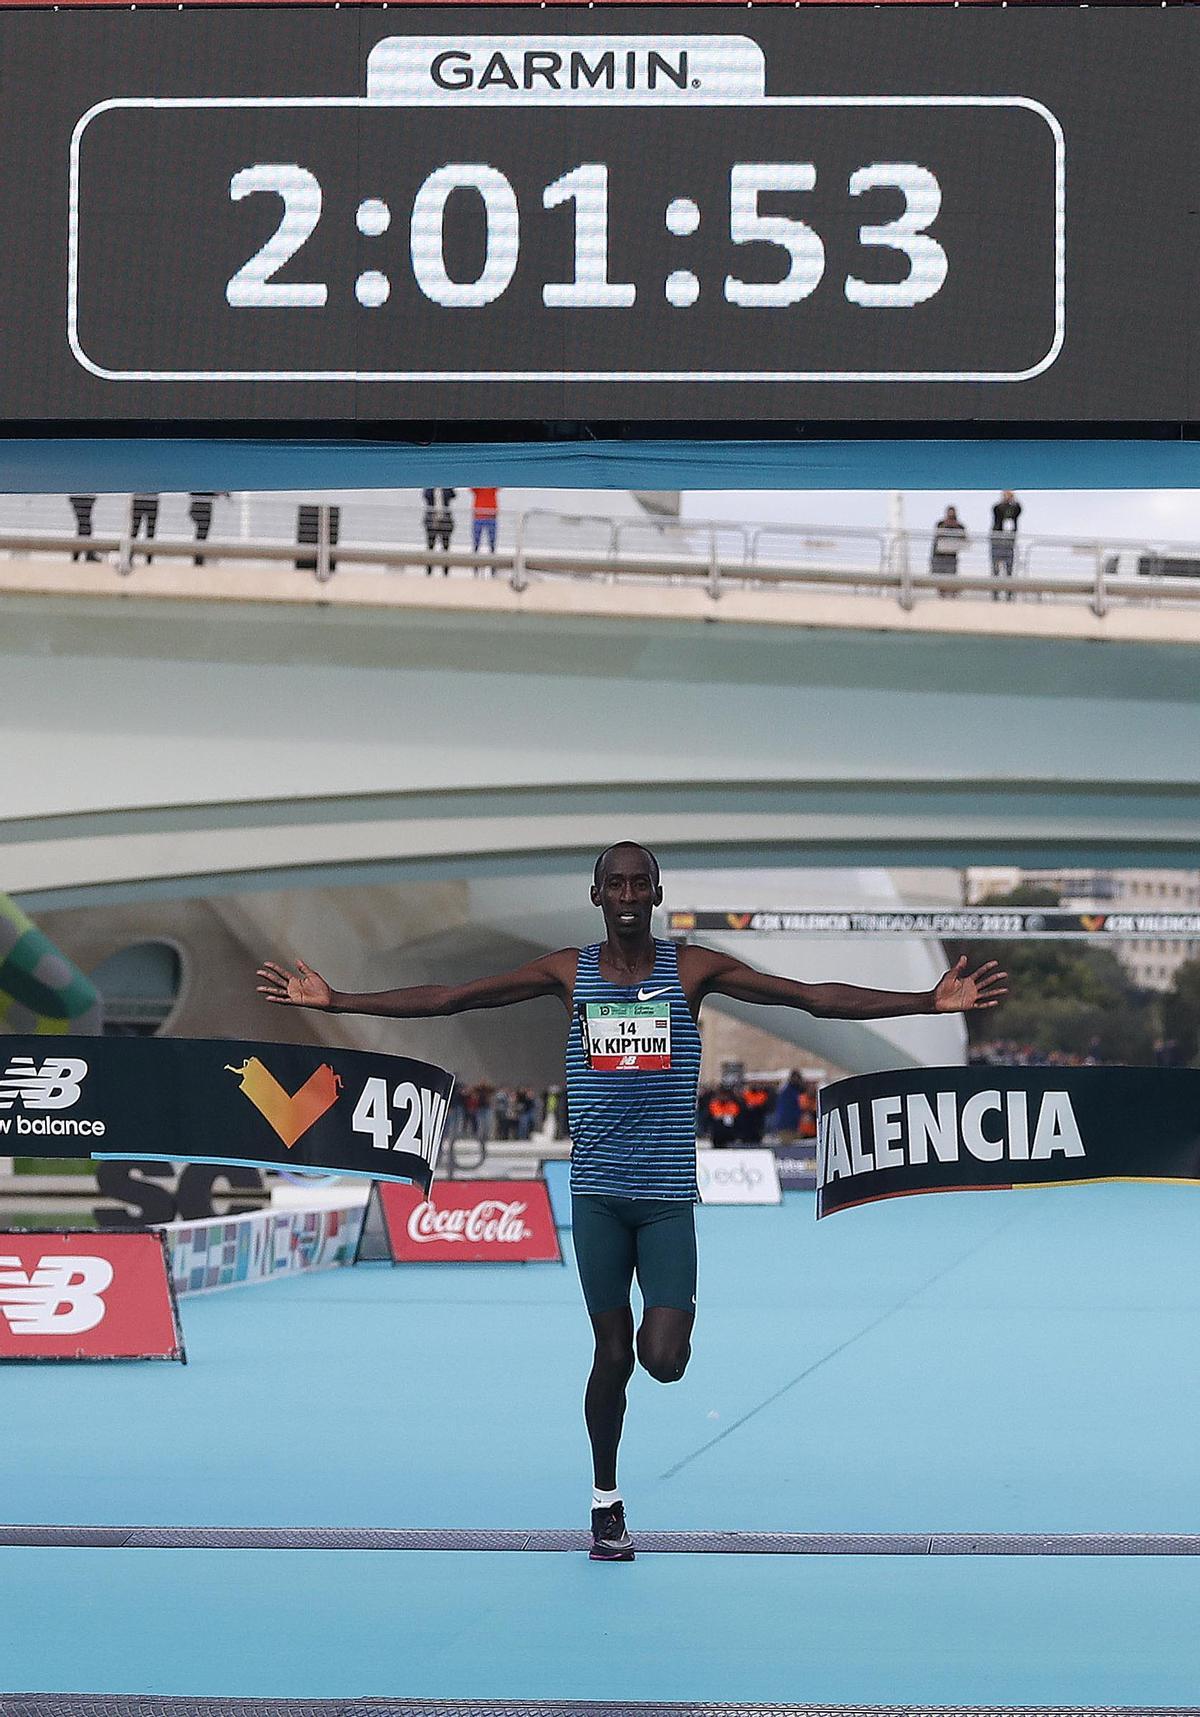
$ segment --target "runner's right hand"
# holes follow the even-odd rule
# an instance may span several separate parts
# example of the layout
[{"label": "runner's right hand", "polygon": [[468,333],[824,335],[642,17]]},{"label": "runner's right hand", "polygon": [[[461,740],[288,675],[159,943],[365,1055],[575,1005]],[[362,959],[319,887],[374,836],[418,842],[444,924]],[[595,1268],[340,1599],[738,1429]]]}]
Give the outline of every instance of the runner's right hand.
[{"label": "runner's right hand", "polygon": [[297,973],[293,973],[273,961],[265,960],[256,974],[261,981],[257,987],[258,992],[271,1002],[327,1010],[332,1002],[332,989],[321,976],[301,960],[296,960]]}]

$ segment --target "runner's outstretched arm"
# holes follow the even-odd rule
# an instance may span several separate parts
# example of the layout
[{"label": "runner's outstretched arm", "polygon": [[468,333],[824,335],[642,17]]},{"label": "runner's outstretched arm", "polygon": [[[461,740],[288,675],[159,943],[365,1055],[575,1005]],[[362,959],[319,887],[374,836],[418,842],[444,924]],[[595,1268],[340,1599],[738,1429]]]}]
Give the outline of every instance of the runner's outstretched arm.
[{"label": "runner's outstretched arm", "polygon": [[796,1007],[822,1018],[872,1019],[932,1013],[960,1012],[995,1007],[1007,992],[1007,975],[991,960],[968,974],[966,956],[962,956],[931,990],[915,992],[882,990],[839,983],[811,984],[760,971],[732,956],[700,948],[687,949],[688,964],[695,962],[694,973],[698,996],[721,994],[740,1001]]},{"label": "runner's outstretched arm", "polygon": [[568,949],[541,956],[514,970],[453,985],[423,985],[373,993],[356,993],[334,990],[318,972],[297,959],[295,973],[269,959],[258,969],[258,993],[273,1003],[341,1013],[360,1013],[400,1019],[451,1015],[474,1009],[496,1008],[553,995],[565,1001],[573,984],[576,950]]}]

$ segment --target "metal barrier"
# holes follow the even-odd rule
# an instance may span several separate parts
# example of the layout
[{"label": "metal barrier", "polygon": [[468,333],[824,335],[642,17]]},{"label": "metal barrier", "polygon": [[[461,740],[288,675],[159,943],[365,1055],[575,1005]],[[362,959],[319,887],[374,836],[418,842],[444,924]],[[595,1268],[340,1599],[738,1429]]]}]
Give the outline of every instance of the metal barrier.
[{"label": "metal barrier", "polygon": [[933,554],[936,534],[870,528],[626,518],[536,508],[504,514],[500,549],[480,554],[465,548],[426,548],[420,506],[352,500],[307,502],[303,542],[293,536],[298,508],[293,497],[223,496],[224,524],[236,513],[239,532],[199,539],[186,527],[187,496],[160,496],[160,518],[170,529],[152,539],[130,535],[128,500],[105,495],[96,502],[97,521],[111,527],[85,536],[54,526],[51,515],[70,511],[65,497],[0,497],[0,555],[92,558],[129,577],[145,562],[302,570],[324,583],[342,568],[414,575],[428,572],[504,578],[519,592],[533,580],[574,579],[693,586],[718,601],[726,590],[803,590],[892,597],[907,611],[923,600],[1056,601],[1088,606],[1100,618],[1116,605],[1189,606],[1200,598],[1200,546],[1138,539],[1004,538],[1001,553],[988,532],[956,540],[950,569],[945,553]]}]

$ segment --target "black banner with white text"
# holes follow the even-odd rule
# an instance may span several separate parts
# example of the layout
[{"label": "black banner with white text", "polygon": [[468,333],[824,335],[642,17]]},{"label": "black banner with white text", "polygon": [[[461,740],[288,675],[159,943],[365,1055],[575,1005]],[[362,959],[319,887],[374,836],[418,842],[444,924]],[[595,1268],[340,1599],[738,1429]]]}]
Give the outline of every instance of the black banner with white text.
[{"label": "black banner with white text", "polygon": [[905,1070],[850,1078],[830,1085],[820,1093],[817,1150],[817,1217],[864,1203],[906,1194],[1072,1184],[1101,1180],[1200,1182],[1200,1071],[1192,1069],[979,1067]]},{"label": "black banner with white text", "polygon": [[438,1066],[402,1057],[327,1047],[217,1040],[12,1036],[0,1040],[0,1154],[174,1160],[327,1171],[414,1182],[429,1192],[454,1079]]}]

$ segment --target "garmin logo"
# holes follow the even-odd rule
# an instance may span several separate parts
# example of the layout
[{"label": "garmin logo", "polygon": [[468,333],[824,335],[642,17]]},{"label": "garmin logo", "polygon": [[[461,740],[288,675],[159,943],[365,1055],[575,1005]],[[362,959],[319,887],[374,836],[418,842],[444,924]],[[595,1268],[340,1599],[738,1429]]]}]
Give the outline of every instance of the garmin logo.
[{"label": "garmin logo", "polygon": [[614,32],[606,35],[464,35],[384,37],[371,48],[367,61],[367,99],[396,104],[444,105],[448,96],[472,104],[693,104],[762,101],[765,91],[765,63],[760,46],[748,38],[723,34],[637,35]]},{"label": "garmin logo", "polygon": [[515,55],[495,49],[482,58],[470,48],[445,49],[434,56],[430,66],[430,77],[441,90],[451,91],[502,88],[512,91],[544,89],[557,92],[590,90],[655,91],[668,85],[682,91],[690,86],[689,53],[686,48],[667,55],[653,49],[629,48],[619,52],[611,48],[591,53],[575,48],[564,54],[554,49],[529,49]]},{"label": "garmin logo", "polygon": [[1081,1159],[1087,1155],[1068,1093],[983,1090],[962,1099],[957,1092],[913,1093],[875,1098],[869,1104],[852,1102],[822,1114],[818,1122],[817,1183],[822,1188],[841,1179],[932,1162],[955,1163],[968,1157],[986,1163],[1046,1161],[1057,1155]]}]

